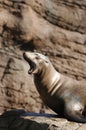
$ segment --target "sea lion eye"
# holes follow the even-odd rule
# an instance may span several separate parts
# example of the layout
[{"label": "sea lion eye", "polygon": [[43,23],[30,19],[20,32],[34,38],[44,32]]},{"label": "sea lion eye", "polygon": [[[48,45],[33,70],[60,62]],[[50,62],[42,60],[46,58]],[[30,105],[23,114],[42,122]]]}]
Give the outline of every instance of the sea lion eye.
[{"label": "sea lion eye", "polygon": [[45,62],[48,63],[47,59]]},{"label": "sea lion eye", "polygon": [[41,59],[37,56],[34,58],[37,60]]}]

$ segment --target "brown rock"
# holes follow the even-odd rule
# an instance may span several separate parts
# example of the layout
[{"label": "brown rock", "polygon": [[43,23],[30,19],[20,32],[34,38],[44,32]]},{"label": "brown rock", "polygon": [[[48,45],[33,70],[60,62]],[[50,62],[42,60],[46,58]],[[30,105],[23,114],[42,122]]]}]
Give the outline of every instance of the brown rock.
[{"label": "brown rock", "polygon": [[[86,0],[79,1],[81,0],[52,0],[14,0],[0,0],[0,102],[1,100],[0,107],[0,112],[10,109],[15,108],[23,108],[29,111],[40,112],[48,112],[53,113],[49,110],[44,108],[44,106],[36,90],[33,82],[33,78],[27,74],[28,66],[25,62],[22,57],[22,52],[28,50],[32,51],[35,50],[39,52],[44,53],[48,56],[57,70],[62,73],[69,76],[77,79],[78,80],[85,80],[86,76],[85,71],[86,73],[86,16]],[[68,129],[68,121],[66,125]],[[62,129],[60,126],[59,125],[59,129]],[[75,125],[73,129],[76,129]],[[66,129],[65,127],[62,128]]]},{"label": "brown rock", "polygon": [[[34,130],[32,129],[41,130],[62,130],[60,129],[67,130],[75,130],[79,129],[84,126],[85,127],[86,125],[81,125],[77,123],[70,122],[64,119],[56,118],[53,117],[52,119],[52,117],[50,118],[46,116],[47,117],[36,117],[38,116],[34,117],[32,114],[32,116],[28,116],[28,115],[25,116],[23,115],[27,113],[21,110],[20,111],[18,110],[12,110],[14,111],[10,111],[3,113],[0,117],[0,129],[2,130],[6,130],[13,129],[17,130],[19,129],[24,130],[28,129],[26,130]],[[9,121],[8,119],[9,117]],[[4,121],[4,125],[3,123]]]}]

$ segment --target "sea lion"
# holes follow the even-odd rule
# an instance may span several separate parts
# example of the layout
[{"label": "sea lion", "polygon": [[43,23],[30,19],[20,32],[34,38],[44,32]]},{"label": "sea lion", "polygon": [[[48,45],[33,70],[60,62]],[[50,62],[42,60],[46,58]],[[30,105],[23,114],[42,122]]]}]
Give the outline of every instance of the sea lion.
[{"label": "sea lion", "polygon": [[23,55],[24,59],[29,63],[30,68],[28,72],[30,74],[34,74],[34,81],[37,89],[41,97],[45,104],[55,112],[59,114],[60,115],[64,116],[68,119],[73,121],[85,123],[86,121],[86,83],[84,82],[78,81],[71,78],[65,76],[56,71],[49,59],[49,58],[39,53],[33,52],[25,52]]}]

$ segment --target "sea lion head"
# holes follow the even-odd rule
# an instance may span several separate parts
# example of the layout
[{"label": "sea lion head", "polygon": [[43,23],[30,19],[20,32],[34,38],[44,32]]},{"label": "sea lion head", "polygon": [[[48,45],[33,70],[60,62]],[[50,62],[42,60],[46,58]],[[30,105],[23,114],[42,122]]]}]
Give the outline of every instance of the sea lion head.
[{"label": "sea lion head", "polygon": [[41,69],[43,71],[42,69],[48,67],[48,66],[50,63],[49,59],[47,58],[49,57],[47,57],[42,54],[34,52],[24,52],[23,56],[25,60],[29,63],[30,68],[28,72],[30,74],[34,74],[41,73]]}]

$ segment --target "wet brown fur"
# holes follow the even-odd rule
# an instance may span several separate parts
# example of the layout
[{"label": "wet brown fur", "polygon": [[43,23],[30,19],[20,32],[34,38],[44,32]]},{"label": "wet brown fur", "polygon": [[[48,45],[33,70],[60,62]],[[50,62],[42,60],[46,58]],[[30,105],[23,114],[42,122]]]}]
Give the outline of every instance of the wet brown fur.
[{"label": "wet brown fur", "polygon": [[[40,68],[40,74],[38,70],[38,72],[34,74],[34,81],[37,89],[41,97],[45,104],[49,107],[54,111],[60,115],[64,116],[68,119],[73,121],[85,123],[86,121],[86,82],[82,81],[78,81],[71,78],[65,76],[57,72],[54,68],[49,60],[47,61],[49,65],[47,66],[46,67],[45,63],[46,65],[45,60],[40,57],[41,59],[42,60],[43,60],[41,64],[38,64],[38,68]],[[31,59],[34,63],[35,61],[36,60],[38,63],[39,61],[40,60],[35,59],[35,58],[35,54],[37,58],[37,54],[35,53],[30,53],[26,52],[25,54],[24,52],[24,57],[27,56],[27,62],[29,57],[30,59],[32,54],[34,56],[34,60],[33,58]],[[52,80],[53,78],[56,74],[59,75],[60,75],[60,79],[58,81],[58,75],[55,81]],[[60,86],[55,92],[54,91],[57,86]],[[45,58],[46,60],[46,57]]]}]

